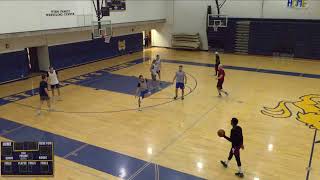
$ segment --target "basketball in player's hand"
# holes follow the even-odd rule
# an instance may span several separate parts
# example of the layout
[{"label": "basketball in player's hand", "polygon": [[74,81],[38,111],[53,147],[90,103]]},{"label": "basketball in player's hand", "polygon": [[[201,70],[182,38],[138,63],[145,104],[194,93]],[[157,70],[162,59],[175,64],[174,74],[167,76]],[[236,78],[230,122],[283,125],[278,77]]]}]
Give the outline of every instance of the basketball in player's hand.
[{"label": "basketball in player's hand", "polygon": [[223,129],[219,129],[217,133],[219,137],[224,137],[225,135],[225,131]]}]

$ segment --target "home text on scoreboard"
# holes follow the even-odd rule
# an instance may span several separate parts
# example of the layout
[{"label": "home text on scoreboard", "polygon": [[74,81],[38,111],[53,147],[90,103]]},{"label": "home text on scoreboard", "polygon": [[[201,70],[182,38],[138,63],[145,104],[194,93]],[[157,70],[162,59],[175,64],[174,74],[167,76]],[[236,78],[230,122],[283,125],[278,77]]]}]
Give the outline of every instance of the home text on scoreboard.
[{"label": "home text on scoreboard", "polygon": [[4,176],[53,176],[54,172],[54,159],[53,142],[1,142],[1,175]]}]

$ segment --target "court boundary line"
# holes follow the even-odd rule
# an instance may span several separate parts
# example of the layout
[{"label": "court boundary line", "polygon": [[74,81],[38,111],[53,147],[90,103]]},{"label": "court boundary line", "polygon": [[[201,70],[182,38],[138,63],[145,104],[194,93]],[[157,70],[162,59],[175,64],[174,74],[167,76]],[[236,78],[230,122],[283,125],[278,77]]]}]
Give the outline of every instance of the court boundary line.
[{"label": "court boundary line", "polygon": [[[224,65],[224,68],[227,69],[243,71],[252,72],[262,73],[278,75],[289,76],[296,77],[311,78],[316,79],[320,79],[320,74],[301,73],[297,72],[287,71],[278,70],[270,69],[255,68],[238,66],[226,65]],[[195,66],[208,67],[214,67],[215,65],[216,64],[205,63],[190,61],[177,60],[163,59],[162,61],[165,63],[182,64]]]}]

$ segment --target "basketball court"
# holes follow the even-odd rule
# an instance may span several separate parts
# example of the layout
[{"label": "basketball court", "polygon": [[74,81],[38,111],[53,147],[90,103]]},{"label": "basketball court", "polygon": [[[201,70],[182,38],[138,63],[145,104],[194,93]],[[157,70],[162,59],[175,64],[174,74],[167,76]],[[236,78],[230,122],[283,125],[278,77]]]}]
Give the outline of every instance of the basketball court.
[{"label": "basketball court", "polygon": [[[0,142],[13,141],[17,142],[32,141],[49,141],[54,143],[54,176],[45,177],[39,176],[0,176],[4,180],[48,180],[52,179],[63,180],[187,180],[210,179],[226,180],[239,179],[234,173],[238,171],[235,159],[230,160],[228,169],[222,166],[219,160],[226,160],[230,151],[231,143],[217,136],[217,130],[224,129],[228,137],[232,128],[230,120],[236,116],[242,129],[244,150],[240,151],[245,180],[295,180],[308,178],[314,180],[320,178],[320,146],[318,142],[317,130],[320,126],[320,61],[313,59],[272,56],[265,56],[247,53],[235,53],[223,52],[219,46],[217,50],[179,50],[156,46],[141,50],[124,53],[130,41],[121,39],[116,42],[117,49],[123,53],[113,57],[100,58],[97,54],[96,61],[80,64],[59,70],[61,101],[52,101],[52,111],[44,105],[39,116],[36,112],[39,105],[38,89],[41,78],[38,74],[16,81],[0,84]],[[150,67],[156,55],[160,55],[162,64],[161,71],[161,89],[151,90],[151,95],[142,101],[141,111],[138,110],[137,100],[135,96],[139,74],[150,80]],[[112,21],[106,20],[93,23],[87,32],[92,32],[93,41],[101,41],[111,47],[116,29],[111,29]],[[219,51],[220,58],[226,74],[223,88],[230,95],[219,97],[216,87],[217,81],[215,74],[215,51]],[[173,79],[181,64],[187,76],[184,101],[180,98],[174,100],[175,84]],[[222,32],[221,28],[228,28],[228,16],[210,15],[208,20],[213,32]],[[63,59],[64,54],[59,54],[59,58]]]}]

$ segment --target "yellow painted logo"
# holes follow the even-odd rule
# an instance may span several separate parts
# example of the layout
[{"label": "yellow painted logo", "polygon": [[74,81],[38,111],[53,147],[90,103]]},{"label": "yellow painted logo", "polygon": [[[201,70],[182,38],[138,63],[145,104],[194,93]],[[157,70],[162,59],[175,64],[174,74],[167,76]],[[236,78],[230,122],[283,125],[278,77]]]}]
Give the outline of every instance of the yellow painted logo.
[{"label": "yellow painted logo", "polygon": [[296,118],[297,120],[306,124],[307,125],[320,129],[320,95],[312,94],[310,95],[306,95],[301,97],[300,96],[298,101],[293,102],[289,101],[280,101],[277,106],[273,108],[263,107],[263,110],[261,110],[261,113],[268,116],[276,118],[288,118],[293,116],[293,112],[291,108],[288,107],[291,105],[299,110],[297,111]]},{"label": "yellow painted logo", "polygon": [[124,40],[121,41],[120,39],[118,42],[118,50],[121,51],[126,49],[126,41]]}]

